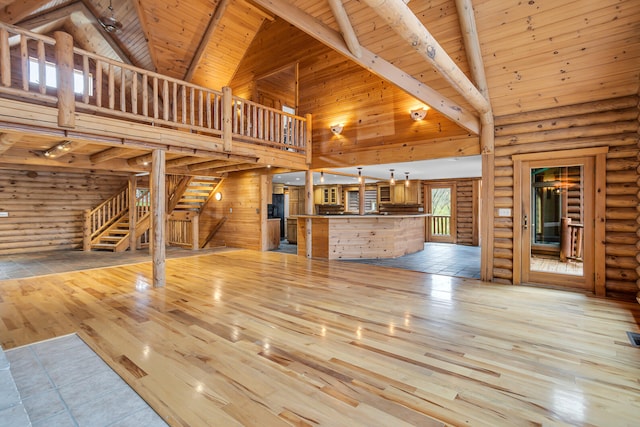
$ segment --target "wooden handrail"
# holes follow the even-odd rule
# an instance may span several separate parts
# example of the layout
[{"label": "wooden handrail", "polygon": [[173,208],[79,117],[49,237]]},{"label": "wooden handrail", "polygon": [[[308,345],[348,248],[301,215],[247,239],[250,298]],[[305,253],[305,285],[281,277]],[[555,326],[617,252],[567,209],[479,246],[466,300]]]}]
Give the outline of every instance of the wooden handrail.
[{"label": "wooden handrail", "polygon": [[[307,125],[308,119],[265,106],[234,96],[222,96],[226,92],[230,95],[230,88],[219,91],[207,88],[127,64],[75,47],[71,43],[57,44],[56,39],[35,33],[4,23],[0,23],[0,92],[31,102],[45,101],[50,104],[56,104],[59,109],[59,127],[73,127],[74,111],[89,111],[139,123],[188,130],[224,139],[225,151],[231,151],[231,139],[304,154],[309,140]],[[62,81],[69,81],[73,72],[82,74],[83,88],[82,93],[74,93],[74,87],[47,88],[45,76],[48,58],[54,57],[54,52],[56,57],[79,65],[79,70],[62,69],[56,65],[58,74],[64,74]],[[29,81],[30,58],[34,49],[28,45],[34,44],[39,75],[39,85],[32,85]],[[67,34],[59,33],[57,39],[68,40]],[[18,46],[19,51],[12,53],[11,46]],[[93,93],[90,86],[95,81]]]}]

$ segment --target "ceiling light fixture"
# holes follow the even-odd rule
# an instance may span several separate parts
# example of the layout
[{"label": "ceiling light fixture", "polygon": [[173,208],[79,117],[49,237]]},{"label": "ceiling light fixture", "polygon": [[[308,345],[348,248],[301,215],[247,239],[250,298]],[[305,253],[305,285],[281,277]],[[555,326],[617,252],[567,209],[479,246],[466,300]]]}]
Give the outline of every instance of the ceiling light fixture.
[{"label": "ceiling light fixture", "polygon": [[395,184],[394,169],[390,169],[390,181],[389,181],[391,185],[393,185]]},{"label": "ceiling light fixture", "polygon": [[320,173],[320,183],[324,183],[325,179],[324,178],[324,173],[322,170]]},{"label": "ceiling light fixture", "polygon": [[53,158],[57,157],[63,153],[67,152],[71,150],[72,141],[68,140],[63,140],[58,144],[50,148],[43,153],[44,156],[48,158]]},{"label": "ceiling light fixture", "polygon": [[117,33],[121,31],[123,27],[122,23],[119,22],[114,16],[114,10],[112,4],[112,0],[110,0],[109,3],[108,9],[110,12],[110,16],[105,14],[101,16],[98,20],[101,26],[109,33]]},{"label": "ceiling light fixture", "polygon": [[417,109],[411,110],[411,113],[410,113],[412,120],[417,121],[423,120],[426,116],[428,111],[424,108],[421,108]]},{"label": "ceiling light fixture", "polygon": [[331,131],[334,135],[339,135],[342,133],[344,126],[343,124],[334,124],[336,125],[332,125],[330,129]]},{"label": "ceiling light fixture", "polygon": [[409,172],[405,172],[405,186],[408,187],[409,185]]},{"label": "ceiling light fixture", "polygon": [[358,182],[361,183],[363,182],[362,173],[362,167],[358,167],[357,170],[358,168]]}]

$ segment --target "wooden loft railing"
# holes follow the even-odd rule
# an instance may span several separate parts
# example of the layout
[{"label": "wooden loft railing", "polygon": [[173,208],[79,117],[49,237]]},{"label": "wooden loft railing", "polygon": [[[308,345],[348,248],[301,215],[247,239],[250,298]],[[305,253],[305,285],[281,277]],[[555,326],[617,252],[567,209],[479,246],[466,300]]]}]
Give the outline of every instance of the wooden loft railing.
[{"label": "wooden loft railing", "polygon": [[[73,129],[75,112],[84,111],[109,116],[128,121],[185,130],[223,139],[224,151],[231,151],[233,140],[262,145],[308,155],[308,118],[290,114],[233,96],[229,87],[216,91],[126,64],[74,47],[72,36],[63,32],[56,32],[54,38],[41,35],[0,22],[0,93],[13,96],[21,100],[58,106],[58,126]],[[56,69],[56,88],[47,87],[47,66]],[[30,81],[31,67],[37,67],[38,84]],[[83,85],[74,91],[74,78]]]}]

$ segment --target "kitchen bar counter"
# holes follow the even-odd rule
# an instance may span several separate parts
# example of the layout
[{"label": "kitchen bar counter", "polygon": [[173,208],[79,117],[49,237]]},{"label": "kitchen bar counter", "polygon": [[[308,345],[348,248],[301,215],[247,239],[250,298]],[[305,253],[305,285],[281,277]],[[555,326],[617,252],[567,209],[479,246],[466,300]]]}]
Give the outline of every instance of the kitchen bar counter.
[{"label": "kitchen bar counter", "polygon": [[297,215],[297,254],[306,257],[307,219],[311,219],[312,257],[326,259],[393,258],[423,250],[425,235],[425,218],[429,214],[401,215],[354,215],[344,214],[340,215]]}]

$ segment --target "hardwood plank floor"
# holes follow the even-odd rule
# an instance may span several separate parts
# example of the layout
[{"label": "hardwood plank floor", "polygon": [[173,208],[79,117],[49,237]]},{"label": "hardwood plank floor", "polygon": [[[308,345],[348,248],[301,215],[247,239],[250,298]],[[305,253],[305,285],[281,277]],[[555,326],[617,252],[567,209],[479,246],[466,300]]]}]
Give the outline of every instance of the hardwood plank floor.
[{"label": "hardwood plank floor", "polygon": [[533,425],[637,425],[640,408],[640,349],[630,346],[625,331],[639,332],[640,305],[547,289],[489,284],[476,281],[352,263],[309,260],[292,255],[241,250],[167,260],[167,287],[153,290],[148,263],[21,279],[0,281],[0,341],[5,349],[77,331],[170,425],[330,426]]}]

